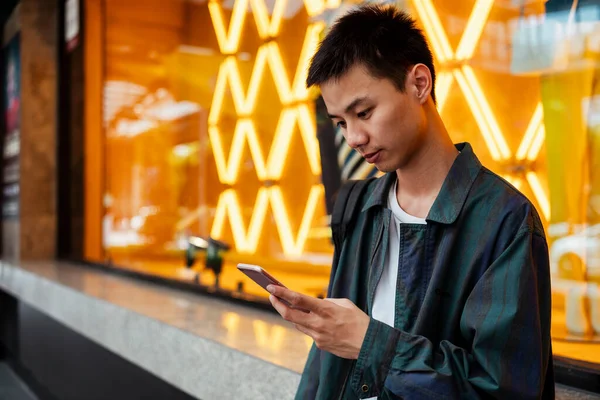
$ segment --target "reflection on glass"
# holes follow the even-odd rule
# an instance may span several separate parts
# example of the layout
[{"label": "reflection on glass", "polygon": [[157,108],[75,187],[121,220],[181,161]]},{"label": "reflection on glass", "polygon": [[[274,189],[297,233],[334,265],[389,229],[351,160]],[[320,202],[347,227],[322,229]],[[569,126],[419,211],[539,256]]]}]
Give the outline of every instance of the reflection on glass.
[{"label": "reflection on glass", "polygon": [[568,343],[595,343],[600,339],[600,304],[598,294],[598,264],[600,248],[596,193],[600,187],[597,181],[598,161],[597,145],[598,111],[597,99],[600,44],[599,5],[592,1],[550,1],[546,3],[544,9],[533,12],[522,7],[520,22],[514,41],[513,72],[539,77],[543,114],[547,160],[549,214],[546,218],[553,283],[553,335],[558,353],[571,356],[575,353],[587,361],[600,362],[600,349],[592,346],[583,351]]},{"label": "reflection on glass", "polygon": [[[374,173],[354,163],[354,156],[339,137],[328,151],[317,139],[322,121],[317,126],[316,94],[304,89],[305,72],[312,52],[333,18],[359,2],[330,0],[279,1],[245,0],[174,1],[167,7],[160,0],[105,1],[107,24],[105,33],[104,122],[106,161],[103,234],[105,254],[118,265],[160,275],[189,279],[183,255],[190,237],[213,237],[233,246],[225,257],[221,281],[224,288],[265,296],[265,292],[234,270],[237,262],[261,264],[292,289],[313,295],[324,294],[331,255],[324,182],[338,182],[358,171],[364,176]],[[407,0],[398,3],[414,15],[430,41],[436,61],[438,107],[455,142],[470,141],[484,165],[498,173],[535,202],[548,235],[553,282],[553,334],[556,354],[571,355],[600,363],[600,347],[593,347],[600,335],[600,91],[598,87],[600,42],[599,9],[595,2],[583,1],[573,8],[573,1]],[[282,347],[280,334],[258,323],[252,326],[260,346]],[[223,323],[229,333],[239,329],[236,318],[228,316]],[[326,175],[325,166],[333,156],[337,163],[332,181]],[[211,276],[200,274],[199,283],[212,285]]]},{"label": "reflection on glass", "polygon": [[[244,291],[266,297],[266,293],[233,269],[237,262],[257,263],[270,270],[281,270],[278,276],[298,291],[321,294],[326,286],[332,250],[328,231],[321,173],[321,162],[315,122],[314,97],[305,87],[306,69],[325,27],[324,18],[309,19],[339,5],[336,1],[306,0],[266,4],[262,0],[218,1],[177,1],[167,7],[159,0],[123,2],[104,0],[107,23],[105,33],[104,119],[106,184],[104,197],[103,244],[106,256],[116,265],[179,279],[197,276],[182,269],[190,237],[204,237],[222,240],[233,247],[226,257],[220,282],[223,289]],[[214,277],[200,272],[198,283],[211,285]],[[297,271],[312,271],[311,276],[299,279],[292,278]],[[196,270],[205,263],[197,260]]]},{"label": "reflection on glass", "polygon": [[[554,346],[557,354],[577,357],[600,363],[600,348],[590,347],[583,351],[577,347],[587,343],[592,347],[598,336],[600,306],[595,268],[600,250],[595,190],[598,190],[596,144],[597,140],[596,59],[600,50],[597,32],[598,6],[586,4],[573,7],[571,1],[530,2],[516,2],[516,7],[503,5],[490,1],[463,1],[453,7],[447,2],[412,1],[411,6],[431,41],[438,68],[438,105],[455,141],[466,140],[472,142],[484,164],[497,171],[535,203],[548,233],[553,284],[553,336],[557,341]],[[559,3],[567,10],[552,9]]]}]

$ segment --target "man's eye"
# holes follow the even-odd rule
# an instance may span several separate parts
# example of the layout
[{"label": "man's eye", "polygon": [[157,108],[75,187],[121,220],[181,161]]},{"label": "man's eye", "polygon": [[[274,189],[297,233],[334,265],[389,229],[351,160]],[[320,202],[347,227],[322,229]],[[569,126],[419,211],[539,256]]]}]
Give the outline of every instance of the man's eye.
[{"label": "man's eye", "polygon": [[338,122],[337,122],[336,126],[339,128],[345,128],[346,124],[344,121],[340,121]]},{"label": "man's eye", "polygon": [[357,114],[357,117],[362,119],[368,117],[368,116],[372,109],[370,107],[369,109],[362,111]]}]

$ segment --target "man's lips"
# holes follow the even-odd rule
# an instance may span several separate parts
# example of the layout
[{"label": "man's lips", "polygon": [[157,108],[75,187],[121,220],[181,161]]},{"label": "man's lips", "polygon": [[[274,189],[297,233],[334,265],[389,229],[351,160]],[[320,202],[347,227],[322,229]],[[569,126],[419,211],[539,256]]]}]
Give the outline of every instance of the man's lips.
[{"label": "man's lips", "polygon": [[364,154],[363,157],[367,162],[372,163],[377,159],[380,152],[380,150],[370,153],[366,154]]}]

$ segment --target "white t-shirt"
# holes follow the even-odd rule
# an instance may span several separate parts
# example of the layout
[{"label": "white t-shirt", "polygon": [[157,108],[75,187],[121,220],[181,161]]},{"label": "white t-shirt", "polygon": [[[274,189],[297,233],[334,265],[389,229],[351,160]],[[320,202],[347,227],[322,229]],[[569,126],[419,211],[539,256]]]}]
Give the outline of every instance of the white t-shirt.
[{"label": "white t-shirt", "polygon": [[[389,193],[388,198],[388,207],[392,213],[390,224],[388,251],[382,275],[375,292],[372,310],[372,317],[394,328],[396,288],[397,284],[400,239],[400,224],[404,223],[417,224],[426,224],[426,219],[415,217],[405,212],[398,203],[396,194],[397,184],[396,180]],[[365,400],[374,400],[378,397],[373,397]]]}]

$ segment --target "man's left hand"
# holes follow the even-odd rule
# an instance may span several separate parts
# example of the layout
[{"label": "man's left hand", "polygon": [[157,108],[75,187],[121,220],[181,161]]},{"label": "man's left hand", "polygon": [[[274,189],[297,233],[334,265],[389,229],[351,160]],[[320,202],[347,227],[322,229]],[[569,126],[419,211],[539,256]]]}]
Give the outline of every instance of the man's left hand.
[{"label": "man's left hand", "polygon": [[[285,320],[293,323],[297,329],[311,337],[319,349],[329,352],[337,356],[348,359],[357,359],[369,325],[370,317],[348,299],[319,299],[304,295],[276,285],[271,285],[267,288],[271,292],[270,300],[273,306]],[[291,307],[283,303],[280,299],[287,301]]]}]

